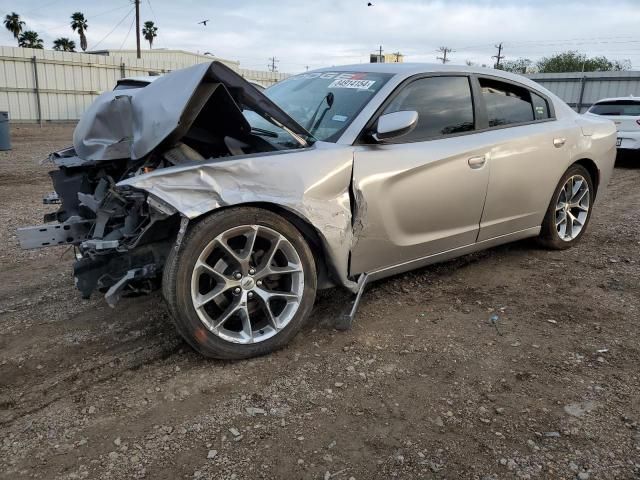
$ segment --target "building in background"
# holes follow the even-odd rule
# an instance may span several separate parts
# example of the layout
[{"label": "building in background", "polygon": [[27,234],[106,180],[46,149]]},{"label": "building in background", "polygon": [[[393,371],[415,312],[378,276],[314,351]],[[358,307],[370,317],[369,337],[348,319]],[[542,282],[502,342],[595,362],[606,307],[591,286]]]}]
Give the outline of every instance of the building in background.
[{"label": "building in background", "polygon": [[241,68],[240,62],[178,50],[144,50],[141,59],[137,59],[135,50],[104,50],[88,53],[82,53],[12,47],[0,47],[0,111],[8,111],[11,122],[76,121],[99,94],[113,89],[119,79],[131,77],[158,75],[200,63],[217,60],[228,66],[249,81],[267,87],[287,77],[286,73],[255,70]]},{"label": "building in background", "polygon": [[[226,65],[235,70],[240,70],[240,62],[231,60],[224,59],[208,53],[204,54],[195,53],[182,50],[175,50],[155,48],[147,50],[141,50],[141,56],[143,60],[150,60],[172,64],[177,68],[182,68],[199,63],[216,60]],[[104,49],[104,50],[89,51],[85,53],[119,58],[123,60],[133,60],[137,59],[137,50]]]},{"label": "building in background", "polygon": [[399,52],[391,53],[384,53],[376,52],[370,54],[370,63],[403,63],[404,55]]}]

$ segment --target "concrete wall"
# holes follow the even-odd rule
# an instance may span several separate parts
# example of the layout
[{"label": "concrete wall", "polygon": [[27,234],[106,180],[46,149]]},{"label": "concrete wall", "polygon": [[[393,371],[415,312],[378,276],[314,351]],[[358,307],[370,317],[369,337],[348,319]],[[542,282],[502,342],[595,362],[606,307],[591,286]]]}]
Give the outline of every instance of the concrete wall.
[{"label": "concrete wall", "polygon": [[562,99],[578,112],[583,113],[594,103],[603,98],[634,96],[640,97],[640,71],[623,71],[621,72],[591,72],[532,74],[526,76],[539,83]]},{"label": "concrete wall", "polygon": [[12,122],[69,121],[78,120],[96,96],[105,91],[112,90],[119,78],[160,74],[206,61],[220,60],[248,79],[266,87],[286,77],[287,74],[240,69],[238,63],[213,57],[178,51],[154,51],[150,55],[147,50],[141,60],[129,55],[116,55],[74,53],[12,47],[0,47],[0,111],[8,111]]}]

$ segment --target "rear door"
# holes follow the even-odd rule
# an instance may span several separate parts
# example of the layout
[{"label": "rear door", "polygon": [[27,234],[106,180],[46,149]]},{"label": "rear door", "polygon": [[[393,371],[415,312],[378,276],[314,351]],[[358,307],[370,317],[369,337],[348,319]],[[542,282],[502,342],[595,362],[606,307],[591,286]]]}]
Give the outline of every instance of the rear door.
[{"label": "rear door", "polygon": [[[489,177],[485,145],[474,133],[476,126],[476,116],[472,98],[470,78],[465,75],[437,75],[414,79],[405,84],[387,100],[379,114],[401,111],[417,111],[419,115],[418,125],[411,133],[383,143],[372,142],[356,147],[354,158],[353,185],[359,214],[355,224],[356,241],[352,251],[351,274],[369,272],[471,244],[476,241]],[[371,125],[378,119],[374,116]]]},{"label": "rear door", "polygon": [[479,103],[486,120],[485,130],[477,135],[486,140],[490,162],[490,179],[478,239],[482,241],[540,226],[558,180],[566,169],[570,158],[571,145],[575,142],[578,129],[575,122],[555,120],[552,101],[525,86],[499,78],[479,75],[476,79],[480,93]]}]

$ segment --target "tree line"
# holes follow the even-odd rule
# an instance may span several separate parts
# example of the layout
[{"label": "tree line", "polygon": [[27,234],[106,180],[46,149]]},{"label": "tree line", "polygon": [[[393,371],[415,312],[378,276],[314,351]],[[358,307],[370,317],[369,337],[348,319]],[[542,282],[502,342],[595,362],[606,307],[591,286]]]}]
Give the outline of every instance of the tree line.
[{"label": "tree line", "polygon": [[[19,47],[38,49],[44,49],[44,42],[36,31],[24,29],[26,24],[16,12],[5,15],[4,24],[6,28],[14,37],[17,41]],[[88,23],[85,15],[81,12],[74,12],[71,16],[70,26],[73,32],[77,32],[80,42],[80,47],[82,51],[86,51],[88,47],[86,34],[88,27]],[[61,37],[54,40],[52,46],[53,50],[71,52],[76,52],[76,42],[67,37]],[[152,48],[153,42],[157,35],[158,27],[156,27],[153,21],[146,21],[143,26],[142,33],[144,37],[149,43],[149,47]]]},{"label": "tree line", "polygon": [[589,57],[585,54],[575,51],[568,51],[542,58],[535,62],[526,58],[520,58],[513,60],[507,60],[495,65],[495,68],[506,71],[520,74],[537,73],[591,72],[600,71],[616,71],[629,70],[631,65],[629,60],[611,60],[604,56]]}]

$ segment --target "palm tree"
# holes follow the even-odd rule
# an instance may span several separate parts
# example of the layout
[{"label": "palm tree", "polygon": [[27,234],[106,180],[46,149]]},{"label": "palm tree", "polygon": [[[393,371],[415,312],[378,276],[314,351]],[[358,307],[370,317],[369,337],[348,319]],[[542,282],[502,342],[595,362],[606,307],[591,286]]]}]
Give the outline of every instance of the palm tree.
[{"label": "palm tree", "polygon": [[83,13],[79,12],[76,12],[71,15],[71,27],[74,32],[77,31],[80,38],[80,45],[82,50],[86,52],[87,46],[87,40],[84,32],[88,29],[88,25]]},{"label": "palm tree", "polygon": [[65,37],[61,37],[54,40],[53,45],[53,50],[69,52],[74,52],[76,47],[75,42]]},{"label": "palm tree", "polygon": [[142,32],[144,37],[149,43],[151,50],[154,38],[157,37],[157,32],[158,28],[155,26],[153,21],[145,21]]},{"label": "palm tree", "polygon": [[19,37],[23,30],[23,26],[25,25],[25,22],[21,20],[19,15],[17,13],[13,12],[5,16],[4,23],[5,27],[12,33],[16,40],[19,40]]},{"label": "palm tree", "polygon": [[19,47],[38,49],[42,49],[44,48],[43,44],[43,40],[39,37],[37,32],[33,31],[24,31],[19,37]]}]

